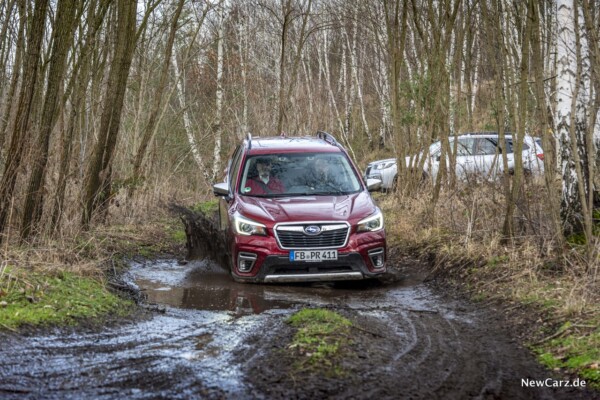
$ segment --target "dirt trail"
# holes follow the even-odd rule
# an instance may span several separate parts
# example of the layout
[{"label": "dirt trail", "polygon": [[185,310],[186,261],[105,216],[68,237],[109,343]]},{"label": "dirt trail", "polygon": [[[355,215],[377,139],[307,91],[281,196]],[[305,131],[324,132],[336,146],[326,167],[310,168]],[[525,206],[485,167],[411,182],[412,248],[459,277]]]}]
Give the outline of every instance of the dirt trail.
[{"label": "dirt trail", "polygon": [[[4,334],[0,339],[0,399],[157,398],[430,398],[534,398],[549,399],[598,398],[597,394],[579,389],[546,389],[522,387],[522,379],[547,379],[553,376],[537,364],[531,355],[510,339],[499,318],[492,311],[454,300],[423,283],[418,268],[406,264],[397,269],[399,274],[386,282],[358,282],[330,285],[249,285],[234,283],[219,267],[204,261],[179,266],[173,259],[131,264],[131,281],[147,293],[148,302],[157,305],[146,319],[93,331],[61,332],[23,337]],[[345,375],[337,378],[294,372],[287,347],[293,333],[284,320],[300,307],[330,307],[352,319],[357,327],[353,337],[353,356],[344,361]]]}]

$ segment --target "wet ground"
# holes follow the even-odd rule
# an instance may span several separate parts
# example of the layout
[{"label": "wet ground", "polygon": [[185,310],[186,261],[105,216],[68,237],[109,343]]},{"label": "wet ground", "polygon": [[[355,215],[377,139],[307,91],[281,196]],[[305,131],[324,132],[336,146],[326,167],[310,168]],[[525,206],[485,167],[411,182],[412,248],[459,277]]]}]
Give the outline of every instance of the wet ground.
[{"label": "wet ground", "polygon": [[[147,303],[153,305],[146,318],[97,330],[72,332],[58,331],[44,335],[20,336],[3,334],[0,338],[0,399],[55,399],[244,398],[536,398],[549,399],[596,398],[597,394],[573,388],[535,388],[523,386],[523,379],[545,380],[553,377],[551,372],[541,368],[530,354],[512,339],[503,319],[492,310],[477,307],[449,297],[423,282],[422,270],[413,264],[399,265],[385,281],[351,282],[340,284],[258,285],[234,283],[218,266],[206,261],[180,265],[174,259],[131,264],[130,280],[147,294]],[[299,372],[294,369],[292,355],[287,347],[294,333],[284,320],[295,311],[304,307],[325,307],[334,309],[354,321],[352,348],[342,365],[343,374],[333,376]]]}]

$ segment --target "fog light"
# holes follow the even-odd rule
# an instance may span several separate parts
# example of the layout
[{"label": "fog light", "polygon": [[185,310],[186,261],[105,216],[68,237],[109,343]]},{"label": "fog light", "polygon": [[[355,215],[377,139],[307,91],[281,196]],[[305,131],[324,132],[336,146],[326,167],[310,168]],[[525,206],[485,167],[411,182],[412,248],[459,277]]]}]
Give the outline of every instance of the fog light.
[{"label": "fog light", "polygon": [[377,269],[385,267],[384,266],[385,260],[385,256],[384,249],[382,248],[377,248],[375,249],[369,250],[368,254],[374,267]]},{"label": "fog light", "polygon": [[237,267],[240,272],[249,272],[253,267],[256,261],[257,257],[257,255],[253,253],[247,253],[241,252],[238,254],[238,258]]}]

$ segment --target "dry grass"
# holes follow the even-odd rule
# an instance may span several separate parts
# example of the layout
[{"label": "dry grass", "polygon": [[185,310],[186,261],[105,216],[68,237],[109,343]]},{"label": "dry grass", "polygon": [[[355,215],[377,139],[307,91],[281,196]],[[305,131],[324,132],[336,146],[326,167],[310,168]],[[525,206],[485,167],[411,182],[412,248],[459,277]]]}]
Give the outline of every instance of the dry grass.
[{"label": "dry grass", "polygon": [[0,249],[0,284],[8,266],[15,270],[21,270],[52,275],[67,272],[77,275],[102,279],[107,267],[113,266],[115,258],[139,255],[145,256],[172,251],[178,246],[184,245],[178,232],[183,226],[175,216],[169,213],[167,206],[169,202],[192,205],[199,200],[189,189],[178,190],[184,185],[175,185],[164,181],[161,186],[150,186],[137,192],[133,199],[127,200],[125,194],[127,188],[121,189],[111,204],[108,218],[105,223],[97,223],[89,230],[82,230],[80,223],[80,215],[74,210],[65,210],[61,233],[54,235],[38,235],[29,243],[19,243],[17,230],[14,226]]},{"label": "dry grass", "polygon": [[543,188],[532,182],[519,204],[514,220],[517,236],[508,241],[502,238],[505,210],[504,197],[500,188],[491,184],[475,187],[461,186],[455,190],[443,192],[433,212],[430,201],[431,195],[426,187],[416,197],[404,198],[396,194],[380,197],[379,202],[386,215],[386,227],[390,245],[399,247],[405,252],[428,258],[433,264],[433,272],[460,279],[474,296],[536,304],[564,318],[600,312],[600,280],[596,273],[600,263],[598,258],[590,265],[582,255],[583,248],[575,245],[560,249],[552,236],[551,222],[548,216]]}]

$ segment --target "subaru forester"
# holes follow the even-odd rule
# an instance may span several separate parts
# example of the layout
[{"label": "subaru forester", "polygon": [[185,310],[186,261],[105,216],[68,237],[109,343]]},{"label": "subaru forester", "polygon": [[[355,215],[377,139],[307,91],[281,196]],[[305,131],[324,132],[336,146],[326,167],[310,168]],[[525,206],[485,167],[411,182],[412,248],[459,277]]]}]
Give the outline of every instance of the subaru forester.
[{"label": "subaru forester", "polygon": [[[345,149],[329,133],[319,132],[315,137],[247,137],[235,150],[229,161],[224,182],[213,185],[213,191],[220,199],[220,224],[225,233],[232,277],[237,281],[256,282],[298,282],[356,280],[377,277],[386,271],[386,243],[383,216],[371,197],[367,186]],[[379,182],[368,182],[373,185]]]}]

